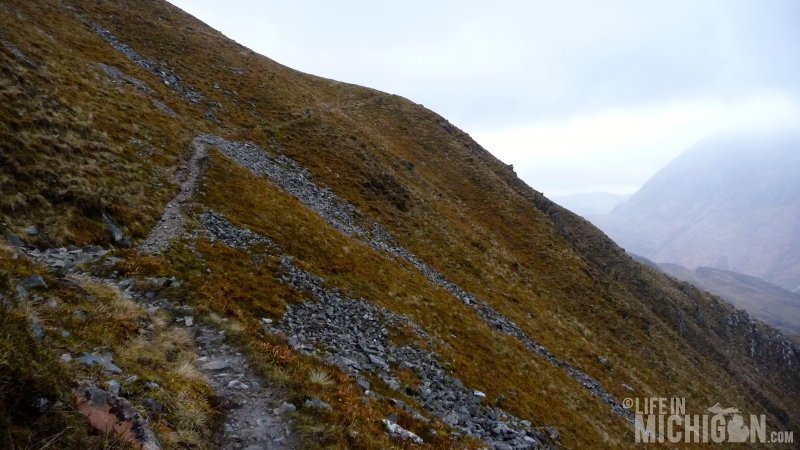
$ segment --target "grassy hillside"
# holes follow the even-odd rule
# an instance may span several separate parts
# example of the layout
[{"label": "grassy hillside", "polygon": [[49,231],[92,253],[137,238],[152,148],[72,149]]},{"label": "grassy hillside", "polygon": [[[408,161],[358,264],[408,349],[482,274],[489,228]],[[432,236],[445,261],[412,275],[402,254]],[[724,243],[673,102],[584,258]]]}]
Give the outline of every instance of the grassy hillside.
[{"label": "grassy hillside", "polygon": [[[684,397],[696,415],[717,402],[767,416],[771,429],[799,429],[800,405],[797,350],[774,331],[706,294],[637,264],[589,223],[554,204],[519,180],[511,169],[437,114],[401,97],[296,72],[240,46],[168,4],[157,1],[38,1],[9,1],[0,5],[0,115],[0,219],[11,244],[13,235],[32,247],[111,245],[110,220],[137,244],[158,224],[165,204],[179,192],[174,178],[188,162],[194,137],[207,134],[238,142],[252,142],[261,152],[291,168],[290,159],[308,170],[309,179],[353,207],[353,221],[365,230],[378,223],[408,252],[516,327],[517,336],[487,321],[487,311],[469,305],[407,260],[373,246],[366,236],[344,233],[274,180],[254,174],[211,145],[193,199],[184,206],[188,232],[160,255],[146,256],[133,249],[116,249],[107,264],[85,268],[97,277],[176,277],[180,285],[157,295],[186,306],[208,323],[225,323],[238,348],[266,381],[280,387],[294,403],[317,397],[332,406],[331,412],[296,411],[299,433],[309,448],[379,448],[412,446],[387,437],[380,420],[395,413],[400,424],[420,435],[431,449],[479,445],[475,439],[455,435],[442,418],[428,412],[422,420],[387,399],[398,398],[422,411],[419,374],[398,368],[393,372],[408,389],[398,392],[375,375],[369,380],[380,397],[371,400],[343,369],[293,348],[283,335],[264,329],[262,317],[279,325],[288,307],[313,300],[313,293],[294,289],[283,280],[282,257],[291,256],[294,266],[324,279],[326,288],[404,316],[423,331],[391,330],[391,343],[433,350],[450,375],[487,396],[481,402],[533,423],[546,444],[568,448],[619,448],[633,445],[633,426],[560,366],[526,346],[521,334],[547,349],[556,359],[596,380],[612,397]],[[4,356],[1,375],[45,363],[33,390],[60,402],[72,421],[69,391],[82,381],[103,382],[101,373],[77,376],[58,355],[92,348],[87,342],[52,342],[48,334],[28,361]],[[207,422],[197,423],[174,414],[161,414],[153,428],[164,447],[205,446],[205,432],[219,422],[214,398],[200,379],[163,385],[198,411],[207,411]],[[63,426],[47,417],[34,421],[4,408],[1,433],[18,447],[54,439]],[[217,211],[233,224],[269,239],[272,244],[237,249],[209,238],[199,218],[205,210]],[[27,342],[26,317],[42,313],[18,300],[8,305],[15,342]],[[88,428],[73,424],[61,446],[103,446]],[[8,281],[8,299],[23,276],[9,255],[0,269]],[[1,391],[5,406],[32,392],[18,382]],[[107,343],[117,354],[141,326],[135,324]],[[72,327],[67,310],[47,317],[49,330]],[[111,315],[101,323],[125,328],[124,319]],[[137,372],[135,359],[122,369]],[[66,295],[56,290],[46,295],[59,299]],[[30,272],[48,273],[41,265]],[[558,437],[543,430],[556,427]]]}]

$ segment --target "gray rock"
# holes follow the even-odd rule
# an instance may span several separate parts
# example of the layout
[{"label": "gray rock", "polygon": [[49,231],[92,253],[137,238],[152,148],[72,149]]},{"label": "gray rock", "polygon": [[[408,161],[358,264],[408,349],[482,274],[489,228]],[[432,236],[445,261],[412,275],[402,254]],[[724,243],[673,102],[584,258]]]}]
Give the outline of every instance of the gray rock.
[{"label": "gray rock", "polygon": [[389,368],[388,364],[380,357],[376,355],[370,354],[369,353],[368,357],[371,363],[380,368],[385,370]]},{"label": "gray rock", "polygon": [[113,219],[111,216],[104,212],[102,215],[102,219],[105,225],[107,230],[111,236],[112,242],[115,246],[122,248],[128,248],[132,245],[130,240],[121,228]]},{"label": "gray rock", "polygon": [[205,363],[200,366],[202,370],[209,371],[217,371],[226,369],[232,366],[231,365],[230,362],[222,359],[214,360]]},{"label": "gray rock", "polygon": [[43,340],[45,335],[45,331],[43,327],[38,320],[32,320],[30,323],[30,328],[31,332],[36,340],[39,341]]},{"label": "gray rock", "polygon": [[109,31],[92,22],[88,23],[96,34],[104,40],[120,53],[144,69],[150,72],[162,81],[164,85],[189,102],[195,104],[202,102],[203,96],[201,93],[185,83],[183,80],[170,70],[155,63],[144,57],[129,46],[121,41]]},{"label": "gray rock", "polygon": [[327,403],[323,401],[318,398],[312,398],[305,401],[303,407],[309,409],[332,411],[332,407]]},{"label": "gray rock", "polygon": [[5,233],[5,236],[7,241],[12,247],[19,248],[23,248],[25,244],[24,243],[20,238],[11,232],[7,230]]},{"label": "gray rock", "polygon": [[120,383],[115,380],[110,380],[105,383],[108,388],[108,391],[113,394],[113,395],[118,396],[121,388]]},{"label": "gray rock", "polygon": [[[376,395],[366,388],[369,384],[351,368],[357,364],[361,369],[372,373],[393,389],[401,389],[400,383],[393,374],[389,363],[414,372],[420,380],[420,385],[405,392],[415,398],[427,412],[443,420],[458,432],[484,440],[489,447],[508,441],[520,444],[519,448],[537,447],[524,438],[539,442],[529,423],[500,409],[482,405],[480,396],[455,377],[440,364],[436,354],[410,346],[397,347],[391,344],[389,328],[400,326],[413,330],[423,340],[435,343],[436,339],[428,335],[418,326],[403,316],[375,306],[366,301],[345,298],[338,292],[324,287],[324,281],[297,268],[289,258],[282,258],[281,264],[284,271],[281,280],[299,290],[311,293],[315,300],[289,306],[282,320],[274,329],[294,338],[294,342],[309,341],[332,353],[325,361],[335,364],[356,378],[356,382],[365,392],[364,402]],[[404,402],[395,401],[394,406],[416,416],[424,417]]]},{"label": "gray rock", "polygon": [[48,285],[41,275],[33,275],[27,277],[20,280],[18,284],[26,290],[28,291],[36,289],[48,289]]},{"label": "gray rock", "polygon": [[71,355],[67,353],[61,354],[60,361],[67,363],[71,362],[73,359]]},{"label": "gray rock", "polygon": [[286,402],[282,402],[281,406],[278,407],[273,410],[273,413],[277,415],[287,414],[292,413],[296,411],[296,407],[294,404]]},{"label": "gray rock", "polygon": [[162,403],[151,398],[147,398],[142,401],[142,406],[153,412],[159,413],[163,411],[164,407]]},{"label": "gray rock", "polygon": [[25,229],[26,234],[28,234],[30,236],[37,236],[39,235],[39,231],[37,227],[33,225],[29,226],[28,225]]},{"label": "gray rock", "polygon": [[372,387],[368,380],[362,377],[358,377],[356,381],[358,386],[363,390],[368,390]]},{"label": "gray rock", "polygon": [[412,432],[405,429],[399,425],[387,419],[383,419],[382,423],[385,427],[389,435],[394,438],[403,441],[409,441],[415,443],[413,444],[421,445],[425,442],[419,436]]},{"label": "gray rock", "polygon": [[241,390],[245,390],[250,389],[248,385],[240,381],[235,379],[230,381],[227,386],[230,388],[238,389]]},{"label": "gray rock", "polygon": [[89,366],[101,366],[108,372],[114,374],[120,374],[124,371],[113,363],[113,357],[109,354],[82,353],[84,354],[80,357],[74,359],[76,363]]},{"label": "gray rock", "polygon": [[46,412],[49,408],[51,404],[51,402],[47,399],[43,397],[39,397],[34,400],[32,407],[33,406],[35,410],[41,414],[42,413]]},{"label": "gray rock", "polygon": [[248,229],[235,226],[220,214],[213,211],[206,211],[200,218],[201,222],[207,231],[210,233],[212,240],[218,240],[233,248],[244,249],[257,245],[261,245],[274,246],[274,243],[269,239],[251,231]]}]

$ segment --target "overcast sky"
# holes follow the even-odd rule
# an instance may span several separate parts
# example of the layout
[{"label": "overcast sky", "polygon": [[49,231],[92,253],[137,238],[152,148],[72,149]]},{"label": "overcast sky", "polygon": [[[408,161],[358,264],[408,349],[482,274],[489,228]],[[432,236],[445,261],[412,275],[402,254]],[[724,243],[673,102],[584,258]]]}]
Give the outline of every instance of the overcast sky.
[{"label": "overcast sky", "polygon": [[433,0],[357,1],[169,0],[236,41],[283,64],[305,72],[399,94],[433,109],[472,135],[483,146],[516,169],[529,184],[549,195],[597,191],[632,193],[655,172],[691,144],[708,135],[735,129],[797,124],[800,117],[800,0],[538,1],[437,1]]}]

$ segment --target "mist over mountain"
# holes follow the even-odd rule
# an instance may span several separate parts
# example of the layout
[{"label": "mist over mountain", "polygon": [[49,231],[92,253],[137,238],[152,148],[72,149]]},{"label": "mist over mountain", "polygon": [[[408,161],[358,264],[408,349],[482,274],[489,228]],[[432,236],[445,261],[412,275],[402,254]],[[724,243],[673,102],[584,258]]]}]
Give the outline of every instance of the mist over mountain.
[{"label": "mist over mountain", "polygon": [[597,215],[603,215],[608,214],[616,207],[628,199],[630,195],[617,194],[606,192],[588,192],[564,195],[549,196],[553,201],[581,216],[587,218]]},{"label": "mist over mountain", "polygon": [[606,217],[596,218],[595,222],[625,249],[657,262],[671,262],[692,269],[702,266],[737,272],[761,278],[789,290],[795,289],[800,283],[800,186],[800,135],[796,132],[743,133],[710,138],[695,145],[662,169],[626,202],[618,206]]},{"label": "mist over mountain", "polygon": [[[800,425],[800,348],[782,333],[712,295],[635,261],[596,227],[524,183],[512,169],[439,114],[400,96],[299,72],[241,46],[181,10],[161,0],[11,0],[0,3],[0,359],[0,446],[14,448],[106,449],[110,447],[146,449],[490,449],[637,448],[634,415],[627,398],[684,397],[688,414],[704,414],[715,404],[764,417],[764,430],[797,430]],[[770,204],[793,204],[794,198],[778,195]]]}]

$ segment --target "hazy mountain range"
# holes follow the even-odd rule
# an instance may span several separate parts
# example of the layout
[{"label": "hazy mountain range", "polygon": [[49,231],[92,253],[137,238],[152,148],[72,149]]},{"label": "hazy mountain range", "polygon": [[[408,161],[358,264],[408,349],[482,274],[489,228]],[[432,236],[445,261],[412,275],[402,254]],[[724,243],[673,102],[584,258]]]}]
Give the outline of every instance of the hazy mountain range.
[{"label": "hazy mountain range", "polygon": [[626,202],[618,206],[606,217],[595,217],[595,222],[626,250],[658,262],[672,262],[691,269],[703,266],[732,271],[761,278],[789,290],[795,289],[800,283],[800,144],[799,133],[771,132],[721,136],[704,140],[685,152],[660,171]]}]

